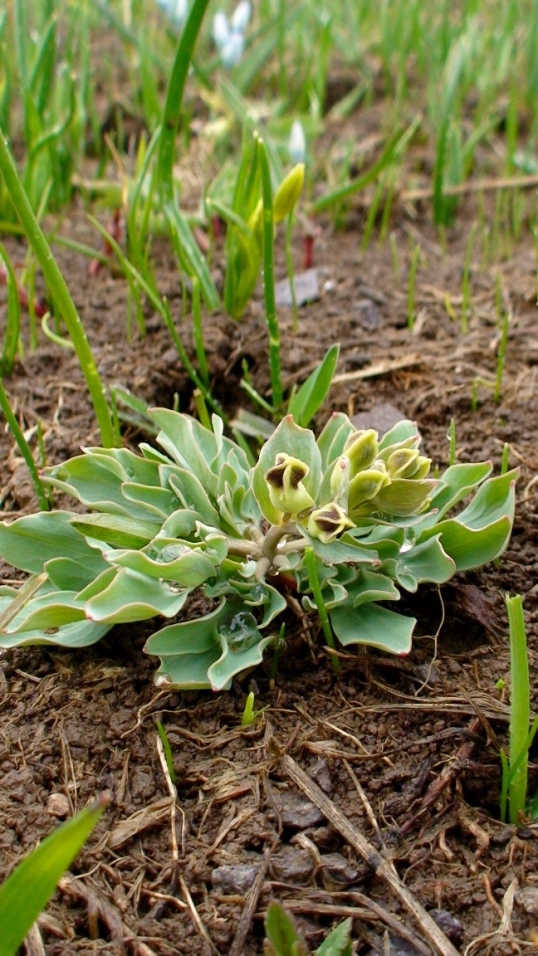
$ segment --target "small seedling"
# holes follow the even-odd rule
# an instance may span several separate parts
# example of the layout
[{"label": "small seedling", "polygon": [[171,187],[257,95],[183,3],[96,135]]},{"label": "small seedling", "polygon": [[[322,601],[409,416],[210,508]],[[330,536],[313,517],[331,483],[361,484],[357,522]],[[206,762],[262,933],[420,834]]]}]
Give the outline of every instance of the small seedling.
[{"label": "small seedling", "polygon": [[241,726],[246,727],[250,727],[259,719],[260,719],[264,712],[263,708],[259,710],[254,710],[255,693],[251,691],[248,695],[246,700],[245,705],[241,719]]},{"label": "small seedling", "polygon": [[173,784],[176,785],[177,781],[174,766],[173,753],[165,728],[160,720],[156,720],[157,729],[162,745],[165,757],[167,767],[170,778]]},{"label": "small seedling", "polygon": [[523,820],[526,807],[528,784],[528,753],[538,728],[538,717],[530,724],[530,688],[526,633],[522,600],[520,594],[513,597],[506,596],[510,639],[510,665],[511,682],[510,705],[510,733],[509,754],[501,750],[502,779],[500,804],[501,820],[506,821],[508,808],[510,824],[521,825]]},{"label": "small seedling", "polygon": [[408,297],[407,304],[408,308],[407,319],[408,328],[412,329],[414,325],[416,316],[415,303],[415,289],[416,275],[420,259],[421,252],[421,248],[418,243],[414,248],[412,256],[409,273],[408,288]]},{"label": "small seedling", "polygon": [[[310,951],[293,918],[280,903],[273,901],[269,904],[265,920],[265,928],[266,936],[263,947],[264,956],[308,956]],[[352,952],[351,931],[351,919],[348,918],[336,927],[326,938],[319,948],[312,952],[312,956],[351,956]]]}]

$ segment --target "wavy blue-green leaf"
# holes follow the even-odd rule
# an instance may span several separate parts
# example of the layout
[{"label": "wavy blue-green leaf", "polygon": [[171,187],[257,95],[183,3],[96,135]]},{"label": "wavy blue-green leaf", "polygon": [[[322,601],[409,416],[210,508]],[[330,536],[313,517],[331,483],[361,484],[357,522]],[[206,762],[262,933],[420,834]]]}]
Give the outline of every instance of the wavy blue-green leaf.
[{"label": "wavy blue-green leaf", "polygon": [[443,549],[454,561],[459,571],[478,567],[494,559],[502,554],[508,543],[512,529],[515,509],[515,481],[518,471],[513,471],[501,476],[487,479],[481,486],[468,506],[455,519],[446,519],[433,527],[422,532],[418,539],[419,543],[439,534]]},{"label": "wavy blue-green leaf", "polygon": [[410,592],[415,593],[420,583],[427,582],[442,584],[449,580],[456,573],[456,564],[453,558],[448,555],[441,544],[440,535],[428,539],[401,553],[399,560],[395,564],[394,576],[400,585]]},{"label": "wavy blue-green leaf", "polygon": [[195,588],[217,575],[215,563],[199,548],[193,548],[179,541],[172,539],[165,539],[154,543],[151,549],[152,557],[143,551],[131,550],[116,553],[111,561],[113,565],[128,568],[142,576],[147,576],[153,579],[162,579],[162,581],[175,582],[186,588]]},{"label": "wavy blue-green leaf", "polygon": [[140,574],[127,568],[120,568],[114,575],[107,587],[86,601],[86,615],[89,620],[99,623],[127,623],[149,619],[159,614],[168,617],[173,617],[181,610],[189,593],[188,589],[176,590],[179,586]]},{"label": "wavy blue-green leaf", "polygon": [[26,603],[4,629],[3,633],[7,634],[31,631],[44,631],[57,628],[61,626],[79,621],[85,620],[84,608],[79,601],[75,592],[65,591],[49,591],[37,595]]},{"label": "wavy blue-green leaf", "polygon": [[42,476],[44,482],[75,498],[87,507],[112,514],[137,515],[134,507],[128,508],[123,496],[121,486],[123,481],[128,480],[128,476],[119,462],[113,458],[94,453],[93,454],[77,456],[57,466],[44,469]]},{"label": "wavy blue-green leaf", "polygon": [[423,530],[433,527],[444,517],[448,510],[460,502],[488,477],[492,469],[491,461],[482,463],[470,464],[463,463],[450,466],[440,477],[438,486],[431,495],[431,511],[415,526],[417,535]]},{"label": "wavy blue-green leaf", "polygon": [[128,510],[131,502],[137,506],[137,510],[143,510],[145,517],[150,519],[155,516],[165,519],[180,507],[181,503],[174,492],[165,487],[156,487],[133,482],[124,482],[122,486],[122,491]]},{"label": "wavy blue-green leaf", "polygon": [[214,433],[189,416],[169,409],[153,408],[149,410],[150,417],[161,429],[156,439],[170,457],[182,468],[194,474],[200,481],[204,489],[213,499],[217,496],[218,476],[211,470],[210,463],[218,453],[218,446]]},{"label": "wavy blue-green leaf", "polygon": [[101,568],[102,558],[87,542],[82,534],[75,530],[70,521],[77,516],[70,512],[58,511],[50,511],[22,517],[10,523],[0,522],[0,556],[13,566],[31,573],[41,573],[46,562],[59,556],[66,557],[92,568]]},{"label": "wavy blue-green leaf", "polygon": [[330,621],[334,631],[342,645],[363,644],[391,653],[401,655],[407,654],[411,648],[413,632],[417,619],[407,617],[375,604],[368,603],[355,608],[347,604],[336,606],[330,613]]},{"label": "wavy blue-green leaf", "polygon": [[355,582],[348,587],[349,601],[353,608],[357,608],[364,604],[380,601],[395,601],[400,599],[400,594],[398,590],[391,579],[384,574],[364,568],[360,572]]},{"label": "wavy blue-green leaf", "polygon": [[83,535],[104,542],[115,548],[141,548],[147,545],[161,530],[162,522],[131,518],[126,515],[97,513],[86,515],[74,515],[71,521],[72,526]]},{"label": "wavy blue-green leaf", "polygon": [[317,443],[321,456],[323,473],[339,457],[343,454],[344,447],[347,439],[355,430],[355,429],[348,416],[340,412],[335,412],[330,417],[318,437]]},{"label": "wavy blue-green leaf", "polygon": [[396,444],[421,437],[416,424],[414,421],[403,419],[390,429],[381,439],[379,443],[379,450],[383,451],[391,445]]}]

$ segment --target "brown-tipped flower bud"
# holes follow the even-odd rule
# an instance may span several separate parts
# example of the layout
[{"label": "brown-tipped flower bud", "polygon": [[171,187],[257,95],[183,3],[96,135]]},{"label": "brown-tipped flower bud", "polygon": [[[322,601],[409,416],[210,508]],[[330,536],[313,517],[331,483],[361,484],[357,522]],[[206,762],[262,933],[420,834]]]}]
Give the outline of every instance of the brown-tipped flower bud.
[{"label": "brown-tipped flower bud", "polygon": [[304,486],[302,482],[309,472],[309,467],[303,462],[285,453],[281,453],[276,456],[275,465],[266,472],[264,477],[268,487],[269,497],[274,508],[285,513],[296,514],[313,507],[316,503]]},{"label": "brown-tipped flower bud", "polygon": [[348,518],[344,510],[335,502],[331,502],[323,507],[312,512],[308,520],[307,529],[309,534],[313,537],[317,538],[325,544],[342,534],[346,529],[354,527],[354,523]]},{"label": "brown-tipped flower bud", "polygon": [[276,190],[273,201],[273,209],[274,223],[276,224],[286,218],[293,210],[300,196],[304,185],[305,167],[304,163],[298,163],[287,175]]},{"label": "brown-tipped flower bud", "polygon": [[344,453],[350,461],[351,477],[353,477],[360,471],[369,468],[377,457],[379,445],[377,432],[373,429],[360,430],[350,435],[345,444],[344,449]]},{"label": "brown-tipped flower bud", "polygon": [[363,503],[369,501],[377,495],[386,485],[390,484],[390,477],[383,463],[381,462],[376,462],[374,467],[360,471],[350,482],[349,493],[349,512],[351,513]]}]

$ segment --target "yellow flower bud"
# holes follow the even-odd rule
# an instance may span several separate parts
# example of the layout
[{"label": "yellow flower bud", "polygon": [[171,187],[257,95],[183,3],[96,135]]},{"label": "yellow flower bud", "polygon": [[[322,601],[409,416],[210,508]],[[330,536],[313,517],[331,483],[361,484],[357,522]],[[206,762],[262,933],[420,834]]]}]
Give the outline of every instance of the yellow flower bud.
[{"label": "yellow flower bud", "polygon": [[373,429],[355,431],[347,440],[344,447],[344,453],[350,461],[351,469],[351,477],[355,476],[358,472],[370,467],[378,455],[378,437],[377,432]]},{"label": "yellow flower bud", "polygon": [[425,479],[419,480],[396,478],[387,486],[382,488],[369,503],[373,510],[379,511],[392,516],[405,517],[421,513],[427,509],[430,503],[430,494],[439,483],[433,479]]},{"label": "yellow flower bud", "polygon": [[305,167],[304,163],[298,163],[287,175],[276,190],[273,201],[273,213],[275,225],[287,217],[293,210],[299,198],[303,188]]},{"label": "yellow flower bud", "polygon": [[261,232],[263,213],[263,203],[261,198],[250,216],[247,224],[250,230],[256,235]]},{"label": "yellow flower bud", "polygon": [[365,469],[360,472],[351,480],[349,490],[349,511],[351,513],[364,502],[369,501],[373,498],[388,484],[390,484],[390,478],[382,463],[376,462],[376,467]]},{"label": "yellow flower bud", "polygon": [[419,456],[418,449],[402,448],[393,451],[386,462],[388,471],[392,478],[408,477],[414,469],[414,467]]},{"label": "yellow flower bud", "polygon": [[344,510],[337,503],[332,502],[319,509],[313,511],[309,517],[307,527],[308,533],[313,537],[317,538],[324,543],[327,543],[343,533],[346,529],[354,527],[354,523],[348,518]]},{"label": "yellow flower bud", "polygon": [[331,475],[330,482],[330,490],[333,501],[345,510],[347,509],[349,489],[350,469],[350,463],[347,456],[341,456],[336,462]]},{"label": "yellow flower bud", "polygon": [[313,507],[316,503],[304,486],[302,482],[309,472],[309,467],[303,462],[285,453],[281,453],[276,456],[275,465],[266,472],[264,476],[268,486],[269,497],[274,508],[285,513],[296,514]]}]

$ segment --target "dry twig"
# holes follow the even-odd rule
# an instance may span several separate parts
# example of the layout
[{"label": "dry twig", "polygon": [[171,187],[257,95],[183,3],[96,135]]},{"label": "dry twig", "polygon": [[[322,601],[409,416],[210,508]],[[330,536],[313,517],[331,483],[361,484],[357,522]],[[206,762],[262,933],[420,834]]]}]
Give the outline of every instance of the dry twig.
[{"label": "dry twig", "polygon": [[137,939],[132,931],[122,920],[116,908],[109,903],[102,895],[86,884],[83,880],[74,878],[71,874],[66,874],[61,879],[58,885],[60,890],[65,894],[86,905],[89,914],[95,914],[106,926],[112,938],[122,947],[127,944],[135,956],[155,956],[155,952],[143,942]]},{"label": "dry twig", "polygon": [[331,824],[347,841],[352,846],[362,859],[372,867],[376,875],[386,882],[400,902],[416,921],[427,940],[439,956],[458,956],[457,951],[427,912],[400,880],[392,863],[381,853],[357,830],[353,827],[347,818],[299,766],[293,758],[287,754],[283,754],[273,738],[272,751],[287,774],[306,795],[323,813]]}]

